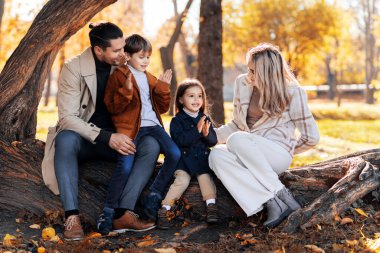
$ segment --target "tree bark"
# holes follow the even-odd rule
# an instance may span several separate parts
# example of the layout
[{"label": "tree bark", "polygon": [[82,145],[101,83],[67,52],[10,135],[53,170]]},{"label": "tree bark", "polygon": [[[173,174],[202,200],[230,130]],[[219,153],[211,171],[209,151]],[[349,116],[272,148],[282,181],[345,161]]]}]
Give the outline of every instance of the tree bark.
[{"label": "tree bark", "polygon": [[[349,208],[351,204],[371,192],[379,188],[380,184],[379,178],[380,174],[378,167],[380,163],[380,148],[356,153],[320,163],[287,171],[281,175],[280,179],[294,194],[296,198],[304,207],[290,215],[288,220],[284,227],[285,232],[292,232],[299,228],[305,229],[316,224],[332,221],[334,216]],[[44,214],[59,211],[63,214],[63,210],[58,196],[53,195],[44,185],[41,175],[41,163],[43,155],[44,143],[38,140],[8,143],[0,140],[0,201],[0,212],[12,212],[27,211],[40,216]],[[79,209],[88,222],[93,223],[101,210],[108,182],[116,163],[93,161],[82,165],[80,169],[79,194]],[[246,218],[245,214],[230,195],[219,180],[215,179],[218,191],[217,196],[221,218]],[[191,207],[191,211],[199,217],[205,213],[205,207],[197,181],[193,179],[184,195]]]},{"label": "tree bark", "polygon": [[34,138],[36,129],[36,115],[38,104],[41,99],[44,83],[59,49],[65,41],[86,24],[94,15],[107,6],[117,1],[115,0],[106,0],[102,1],[90,0],[77,1],[75,0],[50,0],[42,9],[36,17],[27,33],[6,63],[3,70],[0,75],[0,88],[1,92],[0,101],[0,116],[2,123],[0,126],[0,136],[7,141],[22,140],[29,138]]},{"label": "tree bark", "polygon": [[170,92],[171,100],[170,104],[169,115],[173,115],[174,99],[177,87],[177,83],[176,74],[174,66],[173,55],[174,51],[174,47],[180,35],[182,26],[185,19],[187,15],[187,13],[193,1],[194,0],[189,0],[186,5],[184,11],[177,17],[175,30],[174,31],[171,37],[167,46],[165,47],[161,47],[160,50],[161,60],[163,68],[164,71],[168,69],[172,69],[172,77],[170,85]]},{"label": "tree bark", "polygon": [[214,122],[218,124],[224,124],[223,86],[223,77],[222,54],[222,13],[221,0],[202,0],[200,10],[200,21],[198,51],[198,78],[205,87],[209,105],[210,105],[209,111]]}]

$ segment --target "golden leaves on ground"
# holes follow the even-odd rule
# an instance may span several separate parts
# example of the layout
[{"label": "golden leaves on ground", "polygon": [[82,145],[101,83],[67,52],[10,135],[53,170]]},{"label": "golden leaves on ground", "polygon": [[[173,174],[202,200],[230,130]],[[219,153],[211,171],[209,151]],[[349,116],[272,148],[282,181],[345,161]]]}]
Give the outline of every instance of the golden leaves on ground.
[{"label": "golden leaves on ground", "polygon": [[42,230],[41,235],[42,239],[46,240],[50,240],[51,238],[55,237],[56,233],[54,228],[50,227],[47,227]]},{"label": "golden leaves on ground", "polygon": [[235,238],[236,238],[241,241],[240,244],[242,245],[246,245],[253,244],[257,242],[258,242],[253,236],[253,235],[249,233],[250,234],[245,234],[241,235],[240,233],[236,234],[235,233]]},{"label": "golden leaves on ground", "polygon": [[156,252],[161,253],[176,253],[177,251],[173,248],[157,248],[153,250]]},{"label": "golden leaves on ground", "polygon": [[359,214],[368,218],[368,216],[362,209],[358,208],[354,208],[355,211]]},{"label": "golden leaves on ground", "polygon": [[3,240],[3,245],[7,247],[15,246],[16,244],[16,237],[12,235],[8,234],[6,234]]},{"label": "golden leaves on ground", "polygon": [[346,217],[340,220],[340,224],[343,225],[351,223],[353,223],[353,219]]},{"label": "golden leaves on ground", "polygon": [[315,245],[305,245],[304,247],[311,250],[311,252],[318,253],[325,253],[325,251],[319,247]]},{"label": "golden leaves on ground", "polygon": [[41,229],[40,225],[36,224],[33,224],[29,226],[29,228],[36,229]]},{"label": "golden leaves on ground", "polygon": [[151,236],[148,235],[143,238],[143,241],[137,242],[134,244],[138,247],[148,247],[153,245],[157,243],[159,241],[156,239],[152,239]]}]

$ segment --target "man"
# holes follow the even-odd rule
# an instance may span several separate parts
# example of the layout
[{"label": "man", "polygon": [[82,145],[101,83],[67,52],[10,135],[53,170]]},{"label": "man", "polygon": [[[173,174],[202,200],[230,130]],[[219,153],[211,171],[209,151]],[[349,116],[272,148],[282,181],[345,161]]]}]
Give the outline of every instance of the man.
[{"label": "man", "polygon": [[[64,233],[65,240],[79,240],[85,236],[79,219],[78,200],[78,163],[86,160],[99,158],[116,160],[118,153],[125,155],[136,153],[136,148],[129,136],[119,133],[115,133],[111,118],[103,102],[105,89],[112,66],[118,66],[124,62],[124,47],[125,43],[121,29],[114,24],[107,22],[90,25],[91,30],[89,34],[91,46],[78,56],[65,63],[60,78],[58,88],[58,106],[59,120],[55,127],[50,128],[46,141],[45,154],[42,166],[42,172],[45,183],[55,194],[60,194],[61,201],[64,207],[66,219]],[[153,138],[148,137],[138,146],[134,166],[130,179],[124,189],[113,221],[115,226],[119,230],[146,230],[154,227],[154,223],[140,220],[133,210],[138,198],[154,169],[159,152],[159,145]]]}]

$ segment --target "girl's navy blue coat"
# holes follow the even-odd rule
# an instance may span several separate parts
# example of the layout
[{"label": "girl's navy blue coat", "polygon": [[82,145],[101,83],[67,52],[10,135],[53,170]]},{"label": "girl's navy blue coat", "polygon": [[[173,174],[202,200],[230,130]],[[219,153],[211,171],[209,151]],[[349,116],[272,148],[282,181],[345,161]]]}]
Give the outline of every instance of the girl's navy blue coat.
[{"label": "girl's navy blue coat", "polygon": [[191,117],[182,110],[180,110],[172,119],[170,125],[170,131],[171,137],[181,150],[181,159],[176,169],[182,169],[186,171],[191,175],[197,175],[207,173],[212,173],[209,167],[208,160],[210,149],[209,147],[216,145],[217,141],[216,133],[212,126],[210,126],[209,134],[206,138],[200,133],[198,132],[197,125],[199,121],[205,114],[201,112],[199,114],[196,118]]}]

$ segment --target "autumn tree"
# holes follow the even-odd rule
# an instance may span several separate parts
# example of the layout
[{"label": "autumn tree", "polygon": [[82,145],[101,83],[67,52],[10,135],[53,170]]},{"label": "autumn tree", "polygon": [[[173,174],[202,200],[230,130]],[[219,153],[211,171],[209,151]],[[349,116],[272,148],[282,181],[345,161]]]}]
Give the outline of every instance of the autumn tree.
[{"label": "autumn tree", "polygon": [[214,122],[218,124],[224,124],[224,111],[223,88],[223,77],[222,54],[222,9],[221,0],[214,0],[210,1],[206,0],[202,0],[200,10],[200,24],[199,31],[198,54],[198,78],[205,87],[209,106],[210,113]]}]

